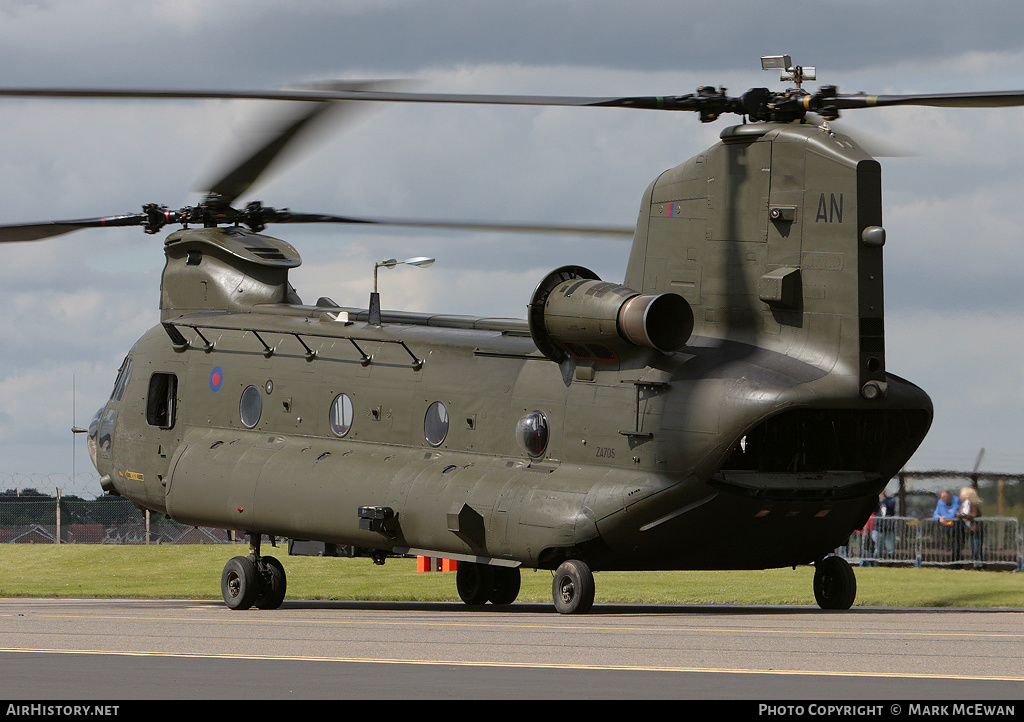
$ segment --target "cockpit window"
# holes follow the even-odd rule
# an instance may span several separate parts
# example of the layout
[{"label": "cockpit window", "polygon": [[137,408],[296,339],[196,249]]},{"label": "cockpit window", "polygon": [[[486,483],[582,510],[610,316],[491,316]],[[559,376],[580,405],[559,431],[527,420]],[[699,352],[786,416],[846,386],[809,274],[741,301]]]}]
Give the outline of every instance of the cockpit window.
[{"label": "cockpit window", "polygon": [[99,428],[99,450],[103,452],[109,452],[112,445],[112,437],[117,417],[117,409],[113,408],[107,408],[104,413]]},{"label": "cockpit window", "polygon": [[88,434],[88,451],[94,467],[97,463],[97,453],[99,449],[99,432],[100,422],[104,409],[102,408],[96,412],[89,425]]},{"label": "cockpit window", "polygon": [[110,399],[112,401],[120,401],[129,380],[130,376],[132,361],[129,355],[124,360],[119,370]]}]

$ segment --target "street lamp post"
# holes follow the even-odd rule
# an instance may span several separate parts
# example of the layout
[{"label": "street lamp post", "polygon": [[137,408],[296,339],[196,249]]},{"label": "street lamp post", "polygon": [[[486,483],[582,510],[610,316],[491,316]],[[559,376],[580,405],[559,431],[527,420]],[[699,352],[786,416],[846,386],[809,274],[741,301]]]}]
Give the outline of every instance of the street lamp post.
[{"label": "street lamp post", "polygon": [[374,280],[373,291],[370,296],[369,313],[369,324],[379,326],[381,325],[381,315],[380,300],[378,290],[378,269],[382,267],[393,268],[399,265],[408,265],[417,266],[423,268],[430,266],[435,262],[435,258],[425,257],[415,257],[400,261],[394,258],[375,263],[374,268]]}]

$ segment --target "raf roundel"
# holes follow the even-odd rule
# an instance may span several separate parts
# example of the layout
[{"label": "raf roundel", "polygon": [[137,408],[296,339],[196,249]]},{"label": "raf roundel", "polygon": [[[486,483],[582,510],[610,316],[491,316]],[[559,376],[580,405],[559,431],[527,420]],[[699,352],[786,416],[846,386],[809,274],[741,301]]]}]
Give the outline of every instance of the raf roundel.
[{"label": "raf roundel", "polygon": [[209,384],[212,391],[216,392],[220,390],[223,380],[223,371],[221,367],[217,366],[211,372],[209,379]]}]

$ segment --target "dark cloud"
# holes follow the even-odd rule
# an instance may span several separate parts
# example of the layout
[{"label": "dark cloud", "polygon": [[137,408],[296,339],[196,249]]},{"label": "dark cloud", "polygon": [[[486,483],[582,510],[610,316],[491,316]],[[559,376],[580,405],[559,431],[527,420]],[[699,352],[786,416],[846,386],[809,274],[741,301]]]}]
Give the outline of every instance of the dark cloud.
[{"label": "dark cloud", "polygon": [[147,17],[127,2],[125,12],[92,16],[89,3],[19,4],[4,12],[0,61],[5,84],[29,84],[60,79],[71,85],[121,83],[134,85],[249,86],[359,71],[397,74],[486,63],[610,68],[640,71],[706,71],[716,85],[715,72],[754,69],[760,54],[787,52],[798,62],[848,70],[883,67],[905,61],[936,62],[956,53],[1001,51],[1018,47],[1024,7],[1000,2],[961,3],[946,0],[854,3],[797,1],[778,3],[702,0],[684,3],[666,0],[625,3],[609,0],[526,1],[511,3],[501,0],[454,0],[446,2],[386,2],[357,5],[326,3],[204,3]]}]

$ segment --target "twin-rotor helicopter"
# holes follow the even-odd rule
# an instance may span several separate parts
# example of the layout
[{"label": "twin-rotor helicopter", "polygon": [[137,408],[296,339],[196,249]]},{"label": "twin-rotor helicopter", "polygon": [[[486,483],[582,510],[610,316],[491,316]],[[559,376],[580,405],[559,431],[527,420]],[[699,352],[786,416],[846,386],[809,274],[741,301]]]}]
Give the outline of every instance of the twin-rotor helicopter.
[{"label": "twin-rotor helicopter", "polygon": [[[233,609],[279,607],[287,592],[284,566],[260,549],[263,535],[369,548],[379,563],[390,553],[457,559],[456,586],[466,604],[511,604],[519,593],[521,568],[553,570],[553,605],[562,613],[586,613],[595,601],[594,573],[604,570],[757,569],[814,564],[814,598],[823,609],[849,609],[857,596],[854,572],[834,551],[866,523],[881,490],[918,448],[932,421],[932,405],[924,390],[888,371],[885,355],[881,166],[855,142],[827,125],[844,110],[883,106],[996,107],[1024,104],[1024,91],[927,95],[846,95],[833,86],[804,90],[814,73],[781,55],[761,59],[795,84],[784,92],[755,87],[737,98],[710,86],[682,96],[605,98],[407,93],[359,83],[334,83],[283,91],[213,91],[0,89],[0,95],[54,97],[259,98],[306,103],[276,137],[211,186],[202,203],[177,210],[150,203],[137,214],[0,226],[0,242],[39,240],[84,228],[137,225],[150,234],[181,224],[165,241],[159,322],[128,351],[109,398],[90,427],[90,451],[104,490],[186,524],[237,530],[248,535],[251,554],[229,560],[221,577],[224,602]],[[582,264],[558,267],[537,282],[523,320],[391,311],[299,299],[287,275],[301,260],[292,245],[263,233],[266,226],[287,223],[385,223],[502,229],[492,224],[384,220],[278,210],[256,202],[233,206],[285,146],[322,115],[357,102],[466,103],[608,107],[695,112],[704,123],[732,113],[743,121],[724,129],[716,145],[655,178],[643,194],[623,282],[604,281]],[[617,230],[524,226],[514,230],[613,232]]]}]

